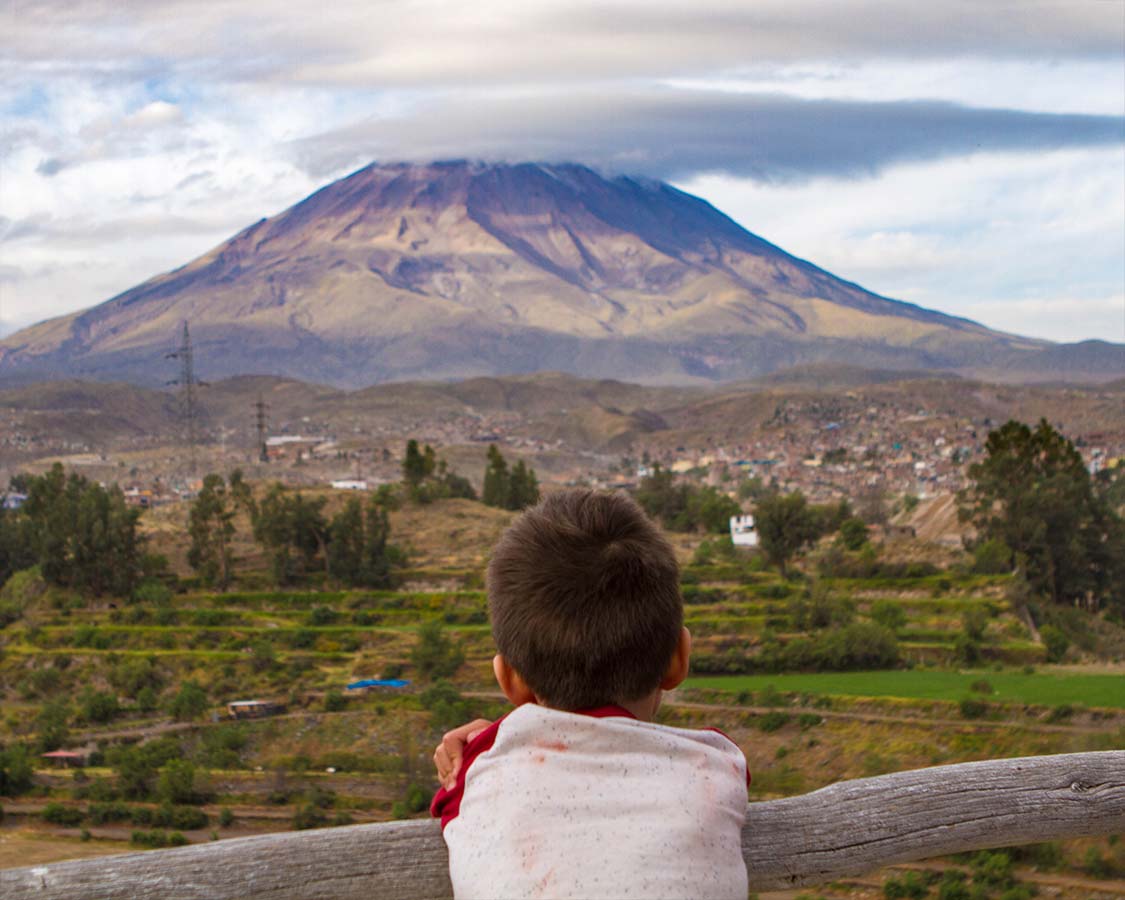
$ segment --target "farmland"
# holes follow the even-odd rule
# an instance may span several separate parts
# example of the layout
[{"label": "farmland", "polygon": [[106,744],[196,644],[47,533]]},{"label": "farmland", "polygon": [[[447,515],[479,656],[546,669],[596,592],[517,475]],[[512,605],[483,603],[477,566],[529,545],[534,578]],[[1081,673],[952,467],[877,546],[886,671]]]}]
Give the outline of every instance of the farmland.
[{"label": "farmland", "polygon": [[[0,632],[0,682],[5,688],[0,744],[75,747],[91,754],[89,767],[67,770],[36,762],[33,788],[1,801],[0,865],[20,865],[33,851],[45,859],[181,841],[195,842],[297,827],[319,827],[421,815],[435,786],[428,754],[444,729],[473,717],[504,712],[488,664],[493,651],[480,575],[491,538],[510,516],[497,513],[460,543],[438,537],[471,517],[479,504],[444,500],[423,512],[410,508],[395,518],[396,537],[417,549],[441,544],[441,554],[416,551],[391,590],[343,589],[315,583],[287,590],[270,587],[255,557],[246,553],[231,591],[205,590],[182,569],[168,585],[139,599],[85,598],[22,574],[4,589],[8,598],[21,592],[22,615]],[[693,633],[695,675],[661,709],[661,722],[688,727],[719,726],[745,750],[753,775],[752,800],[792,795],[840,780],[963,760],[1122,747],[1125,739],[1121,628],[1103,618],[1041,610],[1066,628],[1071,645],[1057,664],[1007,599],[1008,579],[960,570],[914,571],[875,578],[817,578],[810,573],[783,580],[752,555],[697,560],[698,536],[675,537],[682,561],[686,622]],[[1020,878],[1041,885],[1085,879],[1110,897],[1123,859],[1120,842],[1087,840],[1044,850],[1041,862],[1020,862]],[[231,721],[224,704],[251,697],[284,704],[283,714],[258,720]],[[344,689],[354,679],[404,677],[409,687],[358,692]],[[891,638],[876,671],[865,665],[872,634]],[[167,774],[173,758],[191,765],[191,783],[177,789]],[[122,787],[130,769],[147,752],[153,767],[130,788]],[[865,896],[871,879],[839,886],[831,896]],[[1065,897],[1100,896],[1086,888],[1051,887]],[[821,671],[789,671],[798,651],[802,666]]]}]

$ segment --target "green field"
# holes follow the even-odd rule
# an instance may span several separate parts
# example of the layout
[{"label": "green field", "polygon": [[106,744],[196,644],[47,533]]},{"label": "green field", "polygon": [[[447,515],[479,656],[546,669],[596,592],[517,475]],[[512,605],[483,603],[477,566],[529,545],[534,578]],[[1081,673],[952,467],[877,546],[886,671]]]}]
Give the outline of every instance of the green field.
[{"label": "green field", "polygon": [[[1125,709],[1125,675],[999,672],[960,672],[929,670],[892,671],[841,673],[808,673],[736,676],[711,676],[690,678],[684,687],[735,692],[762,690],[772,685],[777,691],[850,696],[889,697],[956,701],[971,695],[993,702],[1011,702],[1052,706],[1067,704]],[[985,695],[971,692],[971,684],[984,680],[993,687],[993,693]]]}]

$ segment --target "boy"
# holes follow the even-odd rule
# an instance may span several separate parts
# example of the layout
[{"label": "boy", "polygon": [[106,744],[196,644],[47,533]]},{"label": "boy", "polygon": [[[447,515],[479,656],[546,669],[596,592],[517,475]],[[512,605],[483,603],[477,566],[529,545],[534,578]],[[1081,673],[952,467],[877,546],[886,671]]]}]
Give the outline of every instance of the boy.
[{"label": "boy", "polygon": [[746,762],[738,747],[718,732],[673,728],[652,723],[664,690],[674,689],[687,675],[691,636],[684,627],[678,568],[672,548],[635,503],[624,495],[575,490],[553,494],[518,519],[498,541],[487,574],[490,615],[497,650],[492,667],[500,687],[516,709],[495,723],[476,722],[448,734],[434,756],[443,784],[430,809],[442,821],[455,897],[728,897],[746,900],[748,881],[740,847],[746,808]]}]

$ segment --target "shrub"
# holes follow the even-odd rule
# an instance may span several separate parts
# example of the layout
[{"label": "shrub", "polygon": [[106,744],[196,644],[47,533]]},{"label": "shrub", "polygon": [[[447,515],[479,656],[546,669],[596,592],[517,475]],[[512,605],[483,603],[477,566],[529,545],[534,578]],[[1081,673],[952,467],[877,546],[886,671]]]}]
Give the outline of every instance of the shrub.
[{"label": "shrub", "polygon": [[776,731],[783,727],[790,722],[790,716],[778,710],[772,710],[764,714],[757,719],[757,725],[760,730],[766,733],[771,733]]},{"label": "shrub", "polygon": [[423,692],[420,698],[422,706],[431,713],[431,722],[438,731],[446,731],[471,718],[469,705],[454,686],[446,680],[440,680]]},{"label": "shrub", "polygon": [[966,877],[964,873],[955,869],[949,869],[943,873],[938,888],[937,900],[970,900],[971,896],[966,883]]},{"label": "shrub", "polygon": [[79,715],[86,723],[100,724],[109,722],[118,716],[121,711],[116,696],[86,687],[78,697]]},{"label": "shrub", "polygon": [[993,687],[990,682],[985,679],[981,679],[975,681],[970,684],[970,690],[977,693],[986,694],[984,695],[992,694],[994,691]]},{"label": "shrub", "polygon": [[1069,704],[1062,704],[1052,708],[1047,717],[1049,723],[1056,723],[1066,721],[1073,717],[1075,710],[1073,706]]},{"label": "shrub", "polygon": [[1063,659],[1070,645],[1070,640],[1064,632],[1055,626],[1049,624],[1043,626],[1040,630],[1040,636],[1045,647],[1047,660],[1051,662],[1058,662]]},{"label": "shrub", "polygon": [[889,599],[881,599],[874,602],[871,608],[871,619],[878,624],[892,631],[897,631],[906,625],[907,619],[906,614],[901,604]]},{"label": "shrub", "polygon": [[993,538],[979,543],[973,549],[973,572],[981,574],[1005,574],[1012,571],[1012,553],[1009,547],[1001,540]]},{"label": "shrub", "polygon": [[418,631],[418,640],[411,653],[411,660],[420,678],[424,680],[437,680],[451,677],[460,667],[464,661],[464,654],[462,649],[445,635],[441,623],[433,620],[421,626]]},{"label": "shrub", "polygon": [[965,698],[960,701],[959,707],[962,716],[967,719],[979,719],[984,717],[989,711],[989,704],[982,700],[974,698]]},{"label": "shrub", "polygon": [[41,815],[44,821],[53,824],[72,827],[80,824],[85,818],[85,813],[80,808],[67,806],[53,801],[45,807]]},{"label": "shrub", "polygon": [[1010,887],[1014,882],[1012,861],[1010,856],[1002,851],[993,852],[981,851],[973,856],[971,863],[973,870],[973,880],[975,884],[993,888],[1001,888]]},{"label": "shrub", "polygon": [[206,692],[197,682],[189,680],[184,682],[169,704],[169,713],[176,719],[180,721],[188,721],[198,719],[208,708],[209,702]]},{"label": "shrub", "polygon": [[328,823],[328,819],[317,805],[311,802],[305,802],[296,809],[293,820],[293,830],[303,830],[321,827]]},{"label": "shrub", "polygon": [[908,871],[900,878],[890,878],[883,884],[883,895],[888,900],[899,900],[899,898],[911,898],[911,900],[919,900],[927,895],[929,890],[924,878],[918,872]]},{"label": "shrub", "polygon": [[1103,856],[1097,847],[1089,847],[1086,852],[1083,864],[1083,870],[1092,877],[1102,879],[1114,877],[1116,873],[1115,866]]},{"label": "shrub", "polygon": [[324,706],[326,712],[337,712],[341,711],[347,707],[347,699],[339,690],[331,690],[325,695]]},{"label": "shrub", "polygon": [[30,790],[32,786],[33,767],[30,754],[27,748],[21,745],[16,745],[0,751],[0,795],[15,797]]}]

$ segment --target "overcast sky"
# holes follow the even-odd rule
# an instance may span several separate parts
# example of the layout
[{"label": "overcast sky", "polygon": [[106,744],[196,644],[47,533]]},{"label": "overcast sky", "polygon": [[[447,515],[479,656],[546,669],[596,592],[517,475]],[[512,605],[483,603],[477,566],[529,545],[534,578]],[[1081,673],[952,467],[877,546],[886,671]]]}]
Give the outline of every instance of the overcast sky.
[{"label": "overcast sky", "polygon": [[899,0],[756,0],[681,2],[350,0],[7,0],[0,12],[0,335],[44,318],[96,304],[158,273],[185,263],[259,218],[276,213],[323,184],[373,160],[456,158],[584,162],[609,171],[657,176],[702,196],[754,233],[867,289],[1018,333],[1067,341],[1094,337],[1125,342],[1125,0],[952,0],[925,4]]}]

